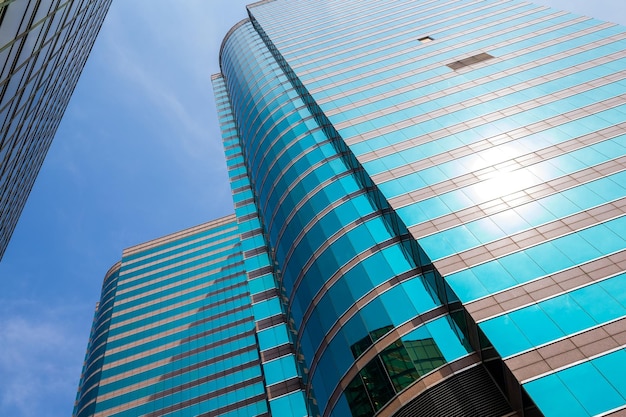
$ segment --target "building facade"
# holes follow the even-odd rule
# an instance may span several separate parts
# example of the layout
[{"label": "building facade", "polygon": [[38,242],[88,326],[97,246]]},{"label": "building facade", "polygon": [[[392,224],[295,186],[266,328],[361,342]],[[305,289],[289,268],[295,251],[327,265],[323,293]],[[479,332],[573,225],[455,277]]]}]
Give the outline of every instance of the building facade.
[{"label": "building facade", "polygon": [[75,86],[110,5],[111,0],[48,0],[26,1],[0,1],[0,121],[0,260],[3,255]]},{"label": "building facade", "polygon": [[[266,0],[248,6],[248,17],[227,33],[220,55],[221,72],[213,80],[235,208],[233,233],[238,236],[249,302],[248,324],[257,336],[255,363],[266,391],[256,410],[223,415],[329,416],[618,416],[626,411],[626,129],[626,28],[516,0],[364,0]],[[218,406],[190,412],[186,405],[210,390],[180,396],[160,409],[135,409],[139,397],[118,398],[116,404],[129,415],[222,415]],[[118,347],[91,340],[86,368]],[[198,386],[208,371],[198,367],[180,386]],[[169,343],[168,318],[154,343]],[[103,331],[116,322],[111,317],[98,324],[100,307],[94,323]],[[96,411],[104,401],[92,390]],[[94,369],[83,374],[83,380],[104,371]],[[89,386],[82,382],[78,404]]]},{"label": "building facade", "polygon": [[267,415],[267,404],[259,347],[239,236],[239,230],[234,215],[218,220],[125,250],[121,261],[112,267],[105,277],[101,299],[98,303],[74,412],[74,416],[162,416],[182,408],[187,415]]}]

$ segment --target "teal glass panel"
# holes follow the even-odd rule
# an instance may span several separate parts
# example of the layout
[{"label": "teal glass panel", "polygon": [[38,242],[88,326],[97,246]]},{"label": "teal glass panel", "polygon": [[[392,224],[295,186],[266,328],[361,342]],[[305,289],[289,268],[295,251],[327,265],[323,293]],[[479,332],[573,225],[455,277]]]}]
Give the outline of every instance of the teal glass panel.
[{"label": "teal glass panel", "polygon": [[571,293],[571,298],[583,307],[588,314],[598,323],[603,323],[626,314],[624,307],[619,303],[604,290],[601,285],[590,285]]},{"label": "teal glass panel", "polygon": [[572,334],[586,328],[594,327],[596,324],[595,320],[578,304],[572,298],[568,293],[564,295],[547,300],[541,303],[541,309],[557,324],[564,334]]},{"label": "teal glass panel", "polygon": [[601,413],[626,404],[626,401],[591,363],[587,362],[569,368],[557,373],[558,377],[578,401],[587,411],[591,415],[596,415]]},{"label": "teal glass panel", "polygon": [[295,359],[293,355],[289,355],[263,364],[264,373],[266,384],[270,385],[296,377],[297,375],[295,363]]},{"label": "teal glass panel", "polygon": [[257,333],[258,337],[260,350],[264,350],[285,344],[290,342],[286,325],[282,324],[264,330]]},{"label": "teal glass panel", "polygon": [[462,302],[467,302],[484,296],[489,294],[488,290],[484,286],[471,269],[468,269],[452,274],[445,278],[446,281],[458,296]]},{"label": "teal glass panel", "polygon": [[592,360],[592,363],[605,380],[607,380],[620,394],[624,398],[626,398],[626,374],[623,370],[623,367],[626,362],[626,350],[622,349],[615,352],[601,356]]},{"label": "teal glass panel", "polygon": [[564,416],[573,417],[590,417],[590,415],[559,378],[554,375],[550,375],[528,383],[523,386],[545,417],[560,417]]},{"label": "teal glass panel", "polygon": [[[514,322],[519,324],[521,330],[533,346],[538,346],[565,335],[538,305],[532,305],[508,314]],[[494,346],[499,346],[499,341],[493,340]]]},{"label": "teal glass panel", "polygon": [[527,282],[541,276],[545,275],[545,271],[529,256],[524,252],[515,253],[515,256],[506,256],[498,260],[500,264],[504,269],[508,271],[510,275],[515,277],[518,282]]},{"label": "teal glass panel", "polygon": [[517,282],[512,274],[507,271],[500,263],[498,260],[482,264],[481,264],[473,268],[474,273],[485,289],[490,293],[494,293],[515,285]]},{"label": "teal glass panel", "polygon": [[299,391],[298,391],[270,400],[270,408],[272,415],[279,416],[286,416],[290,415],[299,416],[304,416],[308,415],[307,406],[303,394]]},{"label": "teal glass panel", "polygon": [[426,327],[436,342],[443,356],[447,362],[451,362],[460,358],[472,351],[468,341],[464,337],[454,321],[449,316],[445,316],[427,324]]},{"label": "teal glass panel", "polygon": [[500,316],[479,324],[480,329],[484,332],[487,337],[493,344],[496,350],[501,357],[505,358],[516,353],[524,351],[533,347],[532,343],[528,340],[526,336],[508,315]]}]

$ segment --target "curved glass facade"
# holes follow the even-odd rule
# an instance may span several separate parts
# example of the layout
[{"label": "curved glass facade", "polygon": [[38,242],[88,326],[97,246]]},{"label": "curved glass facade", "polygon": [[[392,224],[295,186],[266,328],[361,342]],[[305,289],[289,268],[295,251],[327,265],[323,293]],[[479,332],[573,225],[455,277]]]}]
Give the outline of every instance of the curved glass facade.
[{"label": "curved glass facade", "polygon": [[626,205],[626,110],[626,28],[516,0],[264,0],[248,6],[248,18],[233,27],[224,40],[220,55],[221,73],[212,77],[236,215],[125,252],[119,272],[109,274],[96,320],[77,404],[79,415],[222,415],[319,417],[500,416],[618,416],[626,410],[624,346],[626,339],[626,241],[624,237]]},{"label": "curved glass facade", "polygon": [[296,332],[296,347],[303,355],[309,371],[306,389],[324,415],[373,415],[401,391],[435,369],[470,355],[472,349],[456,322],[450,317],[444,304],[454,300],[441,300],[436,287],[436,274],[426,257],[409,237],[407,231],[336,131],[329,126],[312,100],[280,61],[280,57],[251,20],[240,25],[227,36],[221,52],[222,71],[256,205],[277,267],[286,311]]},{"label": "curved glass facade", "polygon": [[[595,361],[588,377],[616,385],[593,355],[617,358],[611,351],[622,346],[615,332],[625,316],[619,289],[625,243],[619,232],[623,227],[623,92],[624,28],[520,1],[315,1],[261,1],[248,7],[249,20],[227,35],[221,54],[222,73],[254,201],[277,272],[284,308],[293,326],[295,343],[307,366],[306,389],[324,416],[391,414],[402,409],[401,398],[416,398],[429,389],[433,369],[442,375],[462,361],[467,367],[482,361],[518,412],[550,413],[558,401],[541,397],[539,387],[556,385],[565,402],[579,387],[565,379],[580,372],[576,360]],[[571,411],[593,413],[626,407],[626,393],[617,389],[603,406],[589,407],[581,395]],[[592,334],[607,340],[603,351],[586,344]],[[610,311],[595,311],[605,302]]]},{"label": "curved glass facade", "polygon": [[110,322],[113,308],[121,264],[117,263],[106,273],[103,283],[101,298],[100,302],[96,305],[95,315],[90,336],[80,382],[79,383],[79,389],[74,410],[74,416],[79,417],[90,416],[94,414],[106,348]]}]

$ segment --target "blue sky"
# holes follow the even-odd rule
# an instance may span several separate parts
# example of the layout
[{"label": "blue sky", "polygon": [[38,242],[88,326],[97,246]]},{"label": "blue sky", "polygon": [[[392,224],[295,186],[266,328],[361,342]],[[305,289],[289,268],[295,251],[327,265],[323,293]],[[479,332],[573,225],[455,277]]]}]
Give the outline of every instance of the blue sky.
[{"label": "blue sky", "polygon": [[[245,16],[245,1],[225,0],[116,0],[112,6],[0,266],[0,416],[70,416],[94,309],[104,274],[121,256],[122,249],[233,212],[209,76],[219,71],[218,54],[222,38],[230,27]],[[536,0],[535,2],[626,25],[626,8],[617,0]]]}]

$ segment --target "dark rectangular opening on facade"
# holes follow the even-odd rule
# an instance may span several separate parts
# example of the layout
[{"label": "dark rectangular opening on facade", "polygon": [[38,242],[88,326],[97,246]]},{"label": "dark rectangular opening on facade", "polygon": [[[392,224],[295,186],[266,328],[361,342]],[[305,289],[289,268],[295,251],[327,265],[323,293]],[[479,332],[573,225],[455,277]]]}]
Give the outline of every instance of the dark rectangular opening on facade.
[{"label": "dark rectangular opening on facade", "polygon": [[475,55],[447,64],[446,65],[453,70],[457,70],[471,65],[480,62],[488,60],[494,58],[493,56],[487,53],[482,53]]}]

